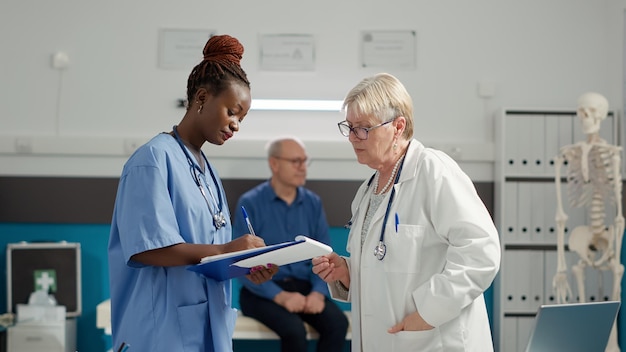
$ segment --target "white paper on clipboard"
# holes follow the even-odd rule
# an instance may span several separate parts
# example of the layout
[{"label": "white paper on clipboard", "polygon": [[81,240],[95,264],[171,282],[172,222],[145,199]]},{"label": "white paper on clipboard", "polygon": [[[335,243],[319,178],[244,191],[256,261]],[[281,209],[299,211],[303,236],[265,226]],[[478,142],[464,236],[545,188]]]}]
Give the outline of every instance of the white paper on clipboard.
[{"label": "white paper on clipboard", "polygon": [[332,253],[332,248],[325,244],[302,235],[298,235],[295,239],[298,243],[293,245],[268,252],[233,263],[235,266],[249,268],[256,266],[262,265],[264,266],[270,263],[275,264],[279,266],[313,258],[314,257]]}]

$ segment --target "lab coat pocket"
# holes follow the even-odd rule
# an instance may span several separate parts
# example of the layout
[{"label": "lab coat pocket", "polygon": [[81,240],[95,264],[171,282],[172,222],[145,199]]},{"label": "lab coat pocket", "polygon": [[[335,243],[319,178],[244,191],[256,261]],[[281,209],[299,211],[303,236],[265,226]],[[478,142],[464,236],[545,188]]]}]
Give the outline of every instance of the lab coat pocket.
[{"label": "lab coat pocket", "polygon": [[424,226],[399,224],[396,231],[395,225],[388,225],[385,234],[386,254],[383,260],[386,272],[407,273],[415,273],[419,271],[420,267],[420,259],[422,244],[425,231]]},{"label": "lab coat pocket", "polygon": [[202,302],[202,303],[191,305],[178,307],[178,315],[180,330],[180,338],[185,352],[205,351],[204,340],[208,333],[208,313],[207,302]]},{"label": "lab coat pocket", "polygon": [[420,331],[401,331],[394,334],[392,341],[393,346],[392,351],[401,351],[405,352],[416,351],[439,351],[443,348],[440,336],[440,330],[435,328],[430,330]]}]

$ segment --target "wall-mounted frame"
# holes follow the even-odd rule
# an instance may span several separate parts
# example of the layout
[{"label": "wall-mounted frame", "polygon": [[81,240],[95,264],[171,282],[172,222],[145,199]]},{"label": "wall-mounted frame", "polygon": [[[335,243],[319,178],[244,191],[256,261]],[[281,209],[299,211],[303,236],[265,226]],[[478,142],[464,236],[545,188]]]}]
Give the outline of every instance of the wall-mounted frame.
[{"label": "wall-mounted frame", "polygon": [[261,71],[313,71],[315,68],[315,40],[313,35],[305,34],[262,34],[259,39],[260,43],[259,47],[260,67]]},{"label": "wall-mounted frame", "polygon": [[395,31],[389,30],[387,31],[361,31],[361,67],[366,68],[405,69],[416,69],[416,31],[411,30]]},{"label": "wall-mounted frame", "polygon": [[215,34],[215,30],[199,29],[175,29],[163,28],[159,30],[158,67],[164,69],[184,69],[189,70],[202,61],[202,52],[209,38]]}]

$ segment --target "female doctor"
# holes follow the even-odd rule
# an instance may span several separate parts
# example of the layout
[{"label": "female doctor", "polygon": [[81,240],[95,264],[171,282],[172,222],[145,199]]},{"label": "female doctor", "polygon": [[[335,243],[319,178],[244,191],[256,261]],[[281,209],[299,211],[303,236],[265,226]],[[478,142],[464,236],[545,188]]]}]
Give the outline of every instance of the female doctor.
[{"label": "female doctor", "polygon": [[382,73],[363,80],[349,92],[343,103],[346,119],[338,124],[340,132],[349,139],[359,162],[375,170],[374,174],[360,186],[352,203],[351,227],[347,247],[350,257],[341,257],[334,253],[313,259],[313,271],[328,283],[333,298],[352,302],[352,351],[493,351],[493,346],[483,292],[490,286],[499,268],[500,248],[497,231],[487,210],[478,195],[471,180],[452,159],[442,152],[428,148],[413,138],[413,110],[411,98],[401,82],[391,75]]}]

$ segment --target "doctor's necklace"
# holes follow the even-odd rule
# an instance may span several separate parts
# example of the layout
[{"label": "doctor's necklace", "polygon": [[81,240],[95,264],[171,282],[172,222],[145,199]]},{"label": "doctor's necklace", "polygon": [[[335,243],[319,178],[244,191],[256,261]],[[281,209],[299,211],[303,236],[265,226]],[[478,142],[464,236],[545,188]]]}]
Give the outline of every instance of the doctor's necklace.
[{"label": "doctor's necklace", "polygon": [[375,194],[384,194],[388,189],[391,184],[392,180],[394,180],[394,176],[395,176],[400,164],[403,161],[404,157],[404,153],[397,161],[394,166],[392,170],[392,172],[387,181],[387,182],[383,188],[377,193],[376,192],[378,189],[380,176],[380,172],[378,170],[376,173],[375,185],[374,190]]},{"label": "doctor's necklace", "polygon": [[[212,215],[214,225],[217,230],[226,225],[226,220],[222,210],[223,208],[223,202],[219,185],[206,157],[204,153],[200,150],[200,153],[203,157],[217,191],[217,199],[215,197],[204,176],[204,172],[192,160],[184,145],[175,125],[173,129],[174,136],[185,155],[190,167],[192,177],[207,205],[209,211]],[[215,211],[211,209],[211,205],[200,180],[201,177],[209,193]]]}]

